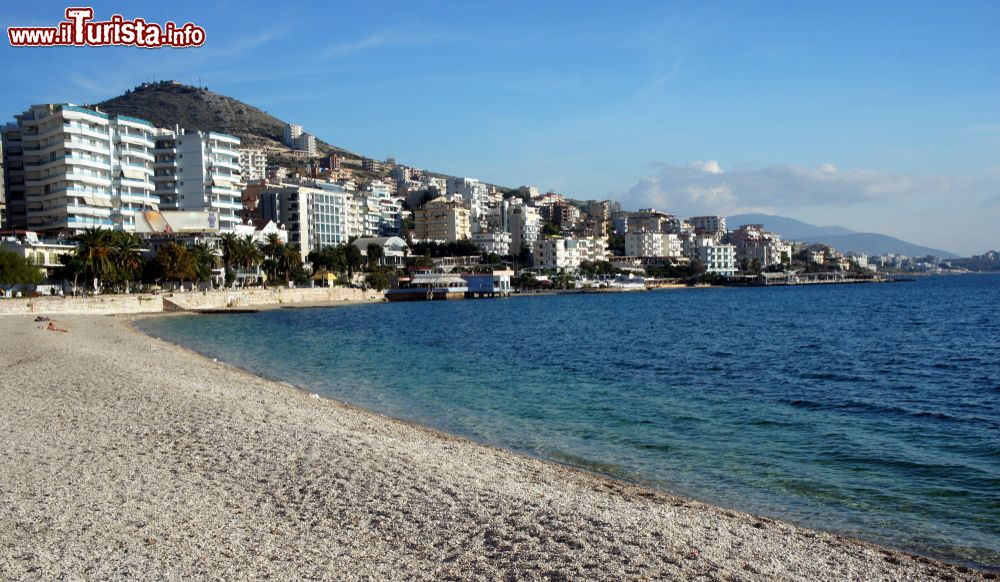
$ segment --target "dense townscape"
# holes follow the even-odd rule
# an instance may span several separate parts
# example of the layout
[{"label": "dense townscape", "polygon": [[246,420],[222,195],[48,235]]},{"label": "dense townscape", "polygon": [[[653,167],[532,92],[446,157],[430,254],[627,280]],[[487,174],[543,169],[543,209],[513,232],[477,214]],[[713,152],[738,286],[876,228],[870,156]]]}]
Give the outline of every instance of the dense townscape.
[{"label": "dense townscape", "polygon": [[[932,256],[916,258],[892,254],[841,253],[827,245],[789,241],[759,224],[728,224],[724,216],[677,216],[664,209],[625,210],[617,200],[580,200],[531,186],[504,188],[467,177],[444,176],[388,160],[354,159],[319,149],[316,138],[297,125],[285,124],[281,143],[244,144],[240,137],[217,132],[155,125],[142,119],[69,104],[33,105],[2,128],[3,179],[0,283],[5,294],[64,294],[85,291],[128,291],[134,288],[282,285],[367,285],[378,289],[449,286],[447,274],[498,272],[498,290],[556,288],[643,288],[661,283],[778,284],[872,280],[887,273],[990,269],[998,262],[995,253],[953,262]],[[456,286],[468,293],[468,276]]]}]

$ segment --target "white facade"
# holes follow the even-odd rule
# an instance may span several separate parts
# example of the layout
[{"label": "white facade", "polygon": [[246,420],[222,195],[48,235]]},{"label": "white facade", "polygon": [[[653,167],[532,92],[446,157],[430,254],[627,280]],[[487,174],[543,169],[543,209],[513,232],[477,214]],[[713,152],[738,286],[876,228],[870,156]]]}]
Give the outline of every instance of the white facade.
[{"label": "white facade", "polygon": [[299,151],[305,152],[310,156],[314,156],[317,154],[316,141],[315,137],[308,133],[304,133],[302,125],[292,124],[286,124],[283,133],[282,141],[287,146]]},{"label": "white facade", "polygon": [[515,255],[520,254],[522,247],[532,250],[535,243],[539,238],[542,226],[542,220],[537,208],[524,205],[511,205],[509,212],[508,222],[511,235],[511,253]]},{"label": "white facade", "polygon": [[511,254],[511,234],[504,232],[479,232],[472,234],[472,242],[484,253],[506,256]]},{"label": "white facade", "polygon": [[243,184],[251,181],[265,179],[267,175],[267,157],[264,151],[259,149],[239,149],[240,170]]},{"label": "white facade", "polygon": [[704,234],[716,236],[720,236],[725,234],[727,230],[726,221],[725,217],[719,216],[695,216],[686,220],[694,229],[697,234]]},{"label": "white facade", "polygon": [[477,179],[471,178],[452,178],[447,181],[447,194],[450,196],[461,196],[471,213],[472,220],[477,221],[484,217],[491,202],[491,195],[488,187]]},{"label": "white facade", "polygon": [[677,234],[668,234],[657,232],[629,232],[624,235],[625,249],[625,255],[632,257],[671,257],[678,258],[683,256],[682,244]]},{"label": "white facade", "polygon": [[266,188],[261,192],[258,203],[258,213],[261,219],[272,221],[288,230],[288,243],[298,245],[303,259],[312,251],[325,247],[346,244],[349,238],[346,223],[348,203],[353,197],[342,189],[337,189],[336,185],[319,183],[312,186],[297,184],[283,184]]},{"label": "white facade", "polygon": [[728,277],[734,276],[736,271],[736,254],[734,245],[718,243],[713,236],[698,236],[690,239],[689,257],[701,263],[706,266],[706,272]]},{"label": "white facade", "polygon": [[555,237],[536,241],[533,248],[534,266],[539,269],[558,271],[575,271],[583,261],[595,262],[608,260],[607,239],[600,237],[591,237],[571,238]]},{"label": "white facade", "polygon": [[189,132],[183,129],[159,130],[156,140],[156,174],[154,178],[162,209],[166,210],[218,212],[221,232],[232,232],[235,226],[241,222],[242,198],[240,169],[239,138],[215,132]]},{"label": "white facade", "polygon": [[3,161],[8,228],[70,234],[89,227],[135,231],[135,213],[158,209],[159,199],[154,193],[152,139],[155,129],[149,122],[131,117],[110,115],[94,110],[71,105],[37,105],[15,117],[17,122],[3,127]]}]

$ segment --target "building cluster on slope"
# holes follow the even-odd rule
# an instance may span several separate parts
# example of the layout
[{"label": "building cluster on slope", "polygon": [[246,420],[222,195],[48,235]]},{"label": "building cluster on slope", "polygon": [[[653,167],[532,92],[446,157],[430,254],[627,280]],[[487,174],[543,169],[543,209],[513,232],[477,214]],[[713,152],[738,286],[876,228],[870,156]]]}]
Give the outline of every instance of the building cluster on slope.
[{"label": "building cluster on slope", "polygon": [[704,272],[726,277],[788,264],[799,254],[812,264],[852,264],[866,269],[903,263],[892,256],[873,261],[860,254],[845,258],[830,249],[805,249],[796,254],[792,245],[755,223],[728,230],[724,216],[681,217],[651,208],[628,212],[613,200],[578,201],[526,185],[510,192],[468,177],[442,177],[389,160],[362,159],[358,176],[337,155],[317,156],[315,137],[296,125],[286,125],[283,142],[309,161],[296,171],[268,163],[268,151],[241,147],[240,138],[219,133],[155,127],[148,121],[68,104],[34,105],[0,130],[3,164],[0,180],[0,211],[8,239],[27,249],[21,254],[42,253],[42,264],[52,264],[53,252],[71,247],[68,238],[87,228],[96,227],[136,233],[150,240],[151,249],[165,241],[201,240],[216,244],[224,232],[260,238],[272,233],[297,246],[303,260],[312,252],[358,239],[387,240],[400,236],[411,243],[466,243],[465,248],[488,257],[505,258],[536,271],[573,272],[588,264],[609,262],[618,270],[640,270],[652,267],[704,265]]}]

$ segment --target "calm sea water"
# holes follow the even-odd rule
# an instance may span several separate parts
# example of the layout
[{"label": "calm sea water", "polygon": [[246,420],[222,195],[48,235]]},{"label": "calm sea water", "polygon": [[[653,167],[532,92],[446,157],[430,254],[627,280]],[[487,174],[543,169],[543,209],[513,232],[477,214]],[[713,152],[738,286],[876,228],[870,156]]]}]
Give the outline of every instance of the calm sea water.
[{"label": "calm sea water", "polygon": [[775,288],[682,290],[630,294],[530,297],[494,300],[366,305],[326,309],[280,310],[251,314],[152,319],[139,325],[148,332],[260,374],[374,410],[488,443],[594,470],[727,506],[864,538],[932,556],[1000,568],[1000,275],[926,278],[901,284]]}]

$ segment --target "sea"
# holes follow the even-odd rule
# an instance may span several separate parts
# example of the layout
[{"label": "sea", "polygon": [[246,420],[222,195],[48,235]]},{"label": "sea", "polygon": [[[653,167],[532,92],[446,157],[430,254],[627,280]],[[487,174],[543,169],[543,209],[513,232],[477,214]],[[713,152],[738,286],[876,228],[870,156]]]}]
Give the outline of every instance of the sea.
[{"label": "sea", "polygon": [[1000,570],[1000,274],[921,277],[912,282],[755,288],[697,288],[630,293],[529,296],[495,299],[357,305],[316,309],[280,309],[256,313],[155,318],[139,322],[140,329],[246,370],[374,411],[500,447],[727,507],[865,539],[926,556]]}]

